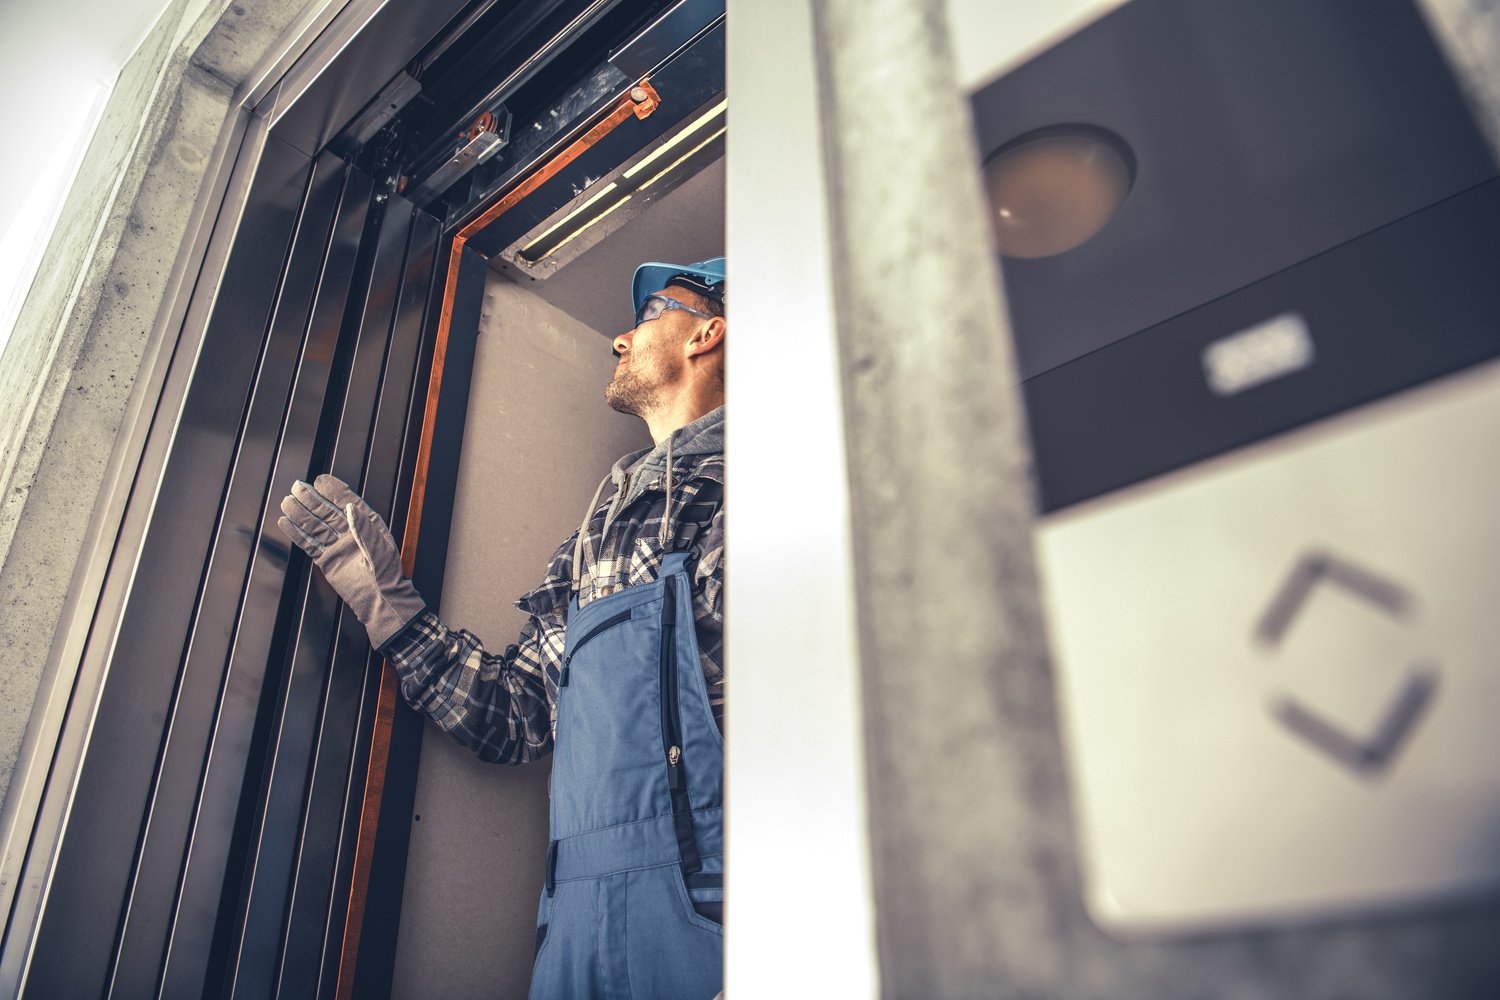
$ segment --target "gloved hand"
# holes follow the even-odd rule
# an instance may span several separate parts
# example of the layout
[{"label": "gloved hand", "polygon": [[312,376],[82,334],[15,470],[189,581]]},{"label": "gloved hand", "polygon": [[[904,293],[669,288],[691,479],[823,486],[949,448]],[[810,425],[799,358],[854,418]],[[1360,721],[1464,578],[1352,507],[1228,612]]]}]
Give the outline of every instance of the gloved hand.
[{"label": "gloved hand", "polygon": [[426,608],[424,601],[402,572],[397,543],[380,517],[340,479],[328,474],[318,476],[313,485],[298,480],[280,506],[284,515],[277,522],[282,531],[315,561],[331,585],[367,629],[372,646],[379,648]]}]

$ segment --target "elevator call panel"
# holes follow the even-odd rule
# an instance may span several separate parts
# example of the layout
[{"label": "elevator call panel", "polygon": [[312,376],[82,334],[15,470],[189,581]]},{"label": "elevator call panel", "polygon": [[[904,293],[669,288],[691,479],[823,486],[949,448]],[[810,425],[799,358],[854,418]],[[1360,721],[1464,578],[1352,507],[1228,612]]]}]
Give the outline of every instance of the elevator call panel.
[{"label": "elevator call panel", "polygon": [[1118,932],[1189,931],[1352,913],[1500,888],[1500,517],[1500,171],[1417,7],[1404,1],[1357,5],[1289,0],[1133,0],[971,95],[976,129],[986,162],[1039,136],[1105,135],[1129,170],[1128,192],[1096,235],[1050,256],[1000,252],[1041,496],[1038,548],[1091,915]]}]

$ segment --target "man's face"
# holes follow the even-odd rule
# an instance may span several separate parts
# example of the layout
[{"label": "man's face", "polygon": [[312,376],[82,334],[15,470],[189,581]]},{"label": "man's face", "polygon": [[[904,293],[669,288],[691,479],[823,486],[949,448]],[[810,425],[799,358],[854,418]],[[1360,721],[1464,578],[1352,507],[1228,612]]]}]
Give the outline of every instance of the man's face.
[{"label": "man's face", "polygon": [[[606,402],[616,411],[643,417],[663,404],[663,395],[682,380],[686,364],[682,347],[698,319],[690,313],[672,309],[615,338],[612,346],[619,359],[613,376],[605,391]],[[699,305],[687,290],[673,287],[654,293],[697,309]]]}]

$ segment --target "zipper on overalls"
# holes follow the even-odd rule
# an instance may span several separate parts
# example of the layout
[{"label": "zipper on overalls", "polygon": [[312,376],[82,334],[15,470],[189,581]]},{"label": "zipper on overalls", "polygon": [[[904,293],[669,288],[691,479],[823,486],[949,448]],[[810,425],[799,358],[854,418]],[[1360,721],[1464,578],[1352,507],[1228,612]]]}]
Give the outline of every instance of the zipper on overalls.
[{"label": "zipper on overalls", "polygon": [[660,665],[660,680],[662,691],[662,723],[663,745],[668,765],[669,787],[675,791],[681,787],[681,743],[676,671],[675,640],[675,591],[668,579],[663,588],[664,600]]},{"label": "zipper on overalls", "polygon": [[587,632],[574,648],[569,652],[559,678],[559,687],[568,687],[571,661],[585,645],[606,631],[630,620],[633,611],[627,609],[602,621]]},{"label": "zipper on overalls", "polygon": [[701,870],[701,861],[694,833],[692,812],[682,764],[682,742],[678,695],[675,632],[676,597],[673,579],[664,580],[662,640],[660,673],[662,689],[662,733],[668,771],[668,784],[681,868],[685,876],[694,874]]}]

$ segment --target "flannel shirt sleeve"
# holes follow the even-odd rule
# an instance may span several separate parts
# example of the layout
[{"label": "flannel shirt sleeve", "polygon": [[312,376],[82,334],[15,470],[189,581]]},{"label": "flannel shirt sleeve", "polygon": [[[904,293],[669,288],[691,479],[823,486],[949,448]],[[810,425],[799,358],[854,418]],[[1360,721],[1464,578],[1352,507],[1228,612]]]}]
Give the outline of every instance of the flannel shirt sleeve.
[{"label": "flannel shirt sleeve", "polygon": [[558,675],[563,645],[563,629],[532,616],[516,642],[499,655],[488,653],[473,632],[448,629],[431,610],[425,610],[381,650],[396,670],[403,696],[414,709],[432,719],[445,732],[487,762],[518,764],[537,760],[552,751],[552,690],[548,679]]}]

